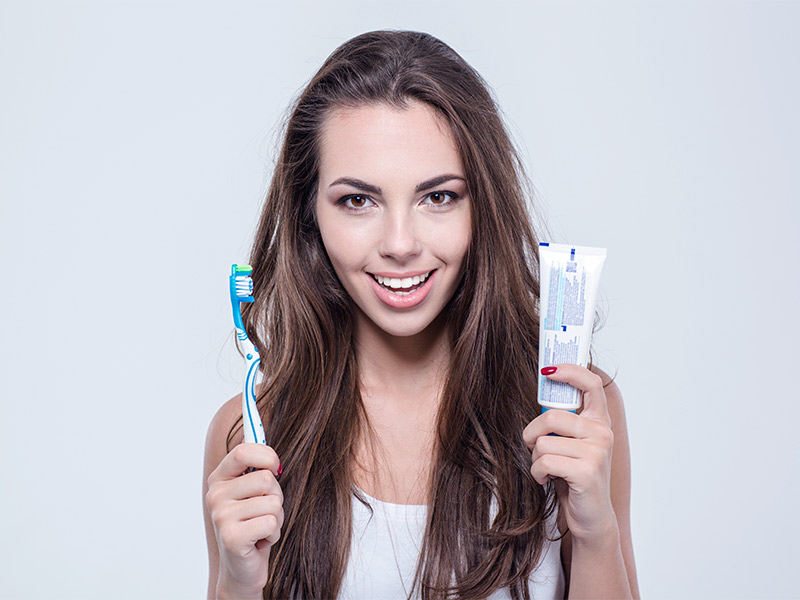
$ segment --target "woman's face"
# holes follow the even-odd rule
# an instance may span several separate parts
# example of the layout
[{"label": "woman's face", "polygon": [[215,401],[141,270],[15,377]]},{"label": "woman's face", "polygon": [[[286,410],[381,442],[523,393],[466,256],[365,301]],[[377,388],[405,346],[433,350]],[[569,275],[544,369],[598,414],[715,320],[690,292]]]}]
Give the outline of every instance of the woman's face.
[{"label": "woman's face", "polygon": [[393,336],[411,336],[423,331],[431,324],[451,298],[461,278],[463,261],[470,241],[471,211],[462,164],[453,137],[446,124],[425,104],[413,102],[401,110],[383,104],[333,110],[325,121],[321,137],[319,183],[316,212],[319,227],[326,250],[339,279],[357,306],[359,325],[374,326]]}]

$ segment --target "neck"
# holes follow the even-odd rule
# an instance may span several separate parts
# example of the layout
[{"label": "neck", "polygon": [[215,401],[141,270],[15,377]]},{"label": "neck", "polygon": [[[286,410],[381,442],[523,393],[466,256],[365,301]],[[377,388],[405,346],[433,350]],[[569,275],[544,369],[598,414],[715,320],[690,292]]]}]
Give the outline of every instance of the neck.
[{"label": "neck", "polygon": [[437,417],[442,388],[449,364],[450,348],[443,319],[438,319],[422,332],[410,337],[397,337],[386,334],[365,317],[356,323],[356,351],[363,404],[369,428],[363,432],[356,454],[354,481],[370,495],[385,501],[406,504],[426,504]]},{"label": "neck", "polygon": [[402,337],[391,336],[365,319],[358,319],[356,329],[356,351],[362,390],[368,397],[378,390],[380,396],[396,398],[404,403],[416,403],[431,398],[432,394],[437,397],[448,369],[450,350],[446,329],[441,316],[428,327],[414,336]]}]

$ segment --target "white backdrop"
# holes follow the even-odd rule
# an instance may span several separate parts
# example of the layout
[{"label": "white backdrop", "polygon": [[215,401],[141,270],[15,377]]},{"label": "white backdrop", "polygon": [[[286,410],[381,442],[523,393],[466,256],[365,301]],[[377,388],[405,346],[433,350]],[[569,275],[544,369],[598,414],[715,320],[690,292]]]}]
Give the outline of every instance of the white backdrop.
[{"label": "white backdrop", "polygon": [[203,438],[214,411],[241,387],[242,364],[234,349],[226,280],[231,262],[245,262],[274,150],[276,126],[290,100],[334,48],[355,34],[380,27],[427,30],[450,44],[481,72],[494,88],[527,163],[556,241],[602,246],[610,250],[603,277],[608,319],[596,342],[600,365],[616,375],[627,404],[633,463],[633,533],[642,591],[649,598],[731,598],[800,597],[795,573],[798,505],[797,279],[798,195],[795,177],[800,160],[799,5],[795,3],[358,3],[337,2],[136,3],[0,2],[0,438],[2,485],[0,496],[0,598],[199,598],[206,588],[206,564],[200,493]]}]

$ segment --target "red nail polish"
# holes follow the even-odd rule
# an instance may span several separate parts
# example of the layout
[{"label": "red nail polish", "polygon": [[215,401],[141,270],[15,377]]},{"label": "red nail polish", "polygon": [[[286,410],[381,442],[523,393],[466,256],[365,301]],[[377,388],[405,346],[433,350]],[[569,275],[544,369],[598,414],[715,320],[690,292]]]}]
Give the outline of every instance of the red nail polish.
[{"label": "red nail polish", "polygon": [[541,373],[544,375],[550,375],[556,372],[557,371],[557,367],[553,366],[549,366],[541,369]]},{"label": "red nail polish", "polygon": [[282,475],[283,471],[282,463],[281,465],[279,462],[279,466],[277,472],[277,477],[279,477]]}]

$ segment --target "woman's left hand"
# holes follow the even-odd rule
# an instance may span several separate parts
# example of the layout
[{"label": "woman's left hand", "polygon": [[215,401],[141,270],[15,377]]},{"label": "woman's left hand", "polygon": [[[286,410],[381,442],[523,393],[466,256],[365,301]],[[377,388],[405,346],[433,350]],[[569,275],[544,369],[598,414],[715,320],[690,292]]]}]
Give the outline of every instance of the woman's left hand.
[{"label": "woman's left hand", "polygon": [[559,364],[556,371],[548,376],[552,380],[567,383],[583,391],[583,411],[579,414],[557,409],[548,410],[528,424],[523,433],[523,439],[532,452],[531,472],[535,480],[542,485],[554,478],[562,513],[574,540],[585,542],[601,541],[611,532],[619,529],[612,504],[610,486],[613,443],[614,439],[602,379],[586,368],[570,364]]}]

